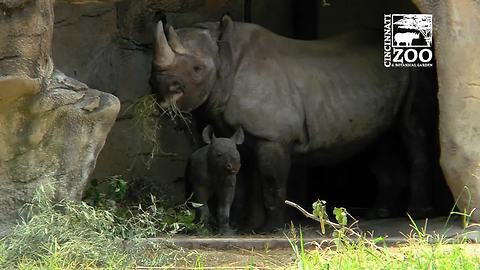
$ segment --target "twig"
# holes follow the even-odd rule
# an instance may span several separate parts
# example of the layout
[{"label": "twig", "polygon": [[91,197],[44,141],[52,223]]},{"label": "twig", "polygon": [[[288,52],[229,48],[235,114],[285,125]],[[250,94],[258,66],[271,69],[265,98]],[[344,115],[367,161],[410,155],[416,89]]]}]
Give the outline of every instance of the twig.
[{"label": "twig", "polygon": [[[299,210],[303,214],[307,217],[316,221],[321,222],[319,218],[318,218],[313,215],[297,204],[288,200],[285,200],[285,203]],[[340,225],[335,223],[328,220],[324,220],[325,224],[326,224],[336,229],[340,229],[341,227]]]},{"label": "twig", "polygon": [[[351,228],[349,227],[343,227],[340,225],[336,223],[332,222],[328,220],[324,220],[325,224],[329,225],[338,230],[339,229],[343,229],[347,232],[356,237],[364,239],[369,245],[373,247],[377,250],[381,252],[384,252],[384,250],[377,246],[374,242],[367,239],[362,235]],[[297,209],[301,212],[307,217],[316,221],[320,222],[320,219],[316,217],[297,204],[287,200],[284,200],[286,204],[296,208]],[[354,222],[357,223],[357,221]]]}]

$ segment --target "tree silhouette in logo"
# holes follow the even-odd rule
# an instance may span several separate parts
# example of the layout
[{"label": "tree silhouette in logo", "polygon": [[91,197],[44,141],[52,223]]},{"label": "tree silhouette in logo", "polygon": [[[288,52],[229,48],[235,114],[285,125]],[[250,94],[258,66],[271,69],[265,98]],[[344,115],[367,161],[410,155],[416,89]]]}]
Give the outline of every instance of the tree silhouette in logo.
[{"label": "tree silhouette in logo", "polygon": [[416,14],[407,14],[403,16],[402,14],[403,18],[393,23],[400,26],[397,27],[404,29],[411,29],[419,31],[423,36],[428,46],[431,46],[432,40],[432,15]]}]

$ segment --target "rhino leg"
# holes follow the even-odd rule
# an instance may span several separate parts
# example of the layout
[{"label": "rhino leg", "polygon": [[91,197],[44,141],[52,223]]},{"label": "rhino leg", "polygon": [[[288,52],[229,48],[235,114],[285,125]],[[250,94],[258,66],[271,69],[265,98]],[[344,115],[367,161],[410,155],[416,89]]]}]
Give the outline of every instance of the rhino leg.
[{"label": "rhino leg", "polygon": [[269,232],[283,227],[285,202],[286,197],[286,190],[287,180],[291,164],[289,148],[279,143],[263,141],[258,143],[256,151],[257,156],[258,168],[260,174],[263,190],[265,208],[266,212],[266,221],[262,231]]},{"label": "rhino leg", "polygon": [[413,123],[409,123],[410,127],[403,130],[402,135],[407,150],[410,166],[409,187],[410,201],[408,209],[408,213],[414,217],[419,218],[427,217],[434,214],[434,209],[432,205],[432,192],[433,186],[431,173],[431,165],[428,158],[428,141],[425,132],[419,128],[411,128],[416,125]]},{"label": "rhino leg", "polygon": [[400,197],[402,193],[406,188],[408,183],[408,175],[406,175],[402,160],[399,155],[400,151],[394,147],[396,141],[394,141],[390,138],[386,138],[378,144],[375,156],[371,162],[370,167],[378,182],[378,194],[375,205],[368,213],[368,217],[373,218],[386,218],[398,214],[399,207],[396,205],[401,198]]},{"label": "rhino leg", "polygon": [[208,225],[209,224],[211,220],[211,216],[207,202],[208,202],[209,196],[210,195],[206,188],[207,187],[200,186],[196,185],[194,185],[193,190],[193,201],[196,203],[202,204],[203,205],[195,209],[195,222],[200,222],[206,225]]},{"label": "rhino leg", "polygon": [[246,185],[247,180],[251,179],[250,173],[247,173],[245,167],[242,163],[242,168],[240,172],[237,176],[237,179],[235,187],[235,193],[231,208],[230,209],[230,224],[235,228],[240,229],[244,224],[246,218],[246,214],[245,214],[247,210],[246,205],[246,201],[247,197],[246,190],[247,186]]},{"label": "rhino leg", "polygon": [[409,172],[409,190],[410,200],[408,208],[408,212],[412,217],[421,218],[432,216],[434,212],[432,196],[433,183],[432,166],[429,155],[429,139],[427,130],[418,116],[412,113],[406,115],[401,124],[401,131],[402,139],[406,148],[410,171]]},{"label": "rhino leg", "polygon": [[420,69],[412,71],[410,85],[403,108],[399,124],[400,132],[406,150],[409,163],[409,188],[410,200],[408,209],[408,213],[414,217],[419,218],[430,216],[434,214],[432,195],[433,185],[433,158],[431,155],[433,148],[432,140],[437,129],[435,123],[434,125],[436,110],[434,105],[437,99],[436,89],[432,86],[436,85],[433,71],[428,69]]},{"label": "rhino leg", "polygon": [[233,200],[234,199],[235,191],[236,176],[235,175],[227,177],[226,181],[218,191],[219,197],[218,195],[217,214],[217,220],[218,230],[220,234],[231,234],[235,232],[230,228],[229,222],[230,220],[230,211]]}]

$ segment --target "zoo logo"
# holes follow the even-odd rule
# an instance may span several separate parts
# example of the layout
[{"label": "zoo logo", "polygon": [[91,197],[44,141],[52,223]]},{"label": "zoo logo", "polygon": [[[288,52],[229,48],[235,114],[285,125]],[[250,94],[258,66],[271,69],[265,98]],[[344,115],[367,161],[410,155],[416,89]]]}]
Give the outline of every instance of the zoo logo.
[{"label": "zoo logo", "polygon": [[432,14],[384,14],[384,67],[432,67],[433,52],[432,49]]}]

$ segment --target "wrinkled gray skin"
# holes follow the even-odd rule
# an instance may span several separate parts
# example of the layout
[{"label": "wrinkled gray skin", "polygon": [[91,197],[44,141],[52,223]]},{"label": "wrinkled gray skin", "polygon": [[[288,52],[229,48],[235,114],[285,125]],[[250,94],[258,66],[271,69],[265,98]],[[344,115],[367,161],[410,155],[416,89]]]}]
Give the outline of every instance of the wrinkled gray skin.
[{"label": "wrinkled gray skin", "polygon": [[417,128],[418,124],[409,108],[415,91],[409,91],[409,73],[407,69],[387,69],[383,67],[381,46],[371,46],[372,35],[367,33],[346,35],[318,41],[300,41],[279,36],[257,25],[234,22],[225,15],[219,23],[204,23],[191,28],[178,29],[178,34],[171,28],[165,33],[161,21],[157,27],[155,52],[150,83],[165,108],[174,101],[184,111],[193,111],[194,115],[203,114],[219,133],[227,135],[240,125],[244,128],[249,154],[254,158],[244,161],[251,162],[258,173],[262,184],[266,214],[265,231],[283,225],[284,200],[286,196],[286,183],[291,163],[324,164],[338,162],[359,152],[387,130],[398,123],[407,147],[411,164],[410,183],[411,213],[421,215],[431,211],[431,198],[426,190],[425,177],[427,160],[424,149],[425,134]]},{"label": "wrinkled gray skin", "polygon": [[231,138],[216,138],[210,125],[204,128],[202,135],[204,141],[207,145],[199,149],[192,154],[188,162],[185,175],[187,187],[193,191],[193,202],[203,204],[196,209],[196,219],[206,224],[212,223],[212,219],[208,202],[214,196],[216,200],[216,213],[217,217],[216,221],[219,233],[224,234],[228,234],[233,232],[229,226],[230,214],[230,210],[235,193],[236,176],[240,169],[241,165],[240,155],[237,149],[236,145],[242,144],[244,140],[244,135],[243,131],[240,127]]}]

